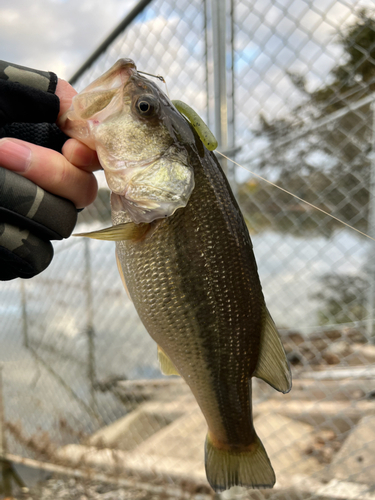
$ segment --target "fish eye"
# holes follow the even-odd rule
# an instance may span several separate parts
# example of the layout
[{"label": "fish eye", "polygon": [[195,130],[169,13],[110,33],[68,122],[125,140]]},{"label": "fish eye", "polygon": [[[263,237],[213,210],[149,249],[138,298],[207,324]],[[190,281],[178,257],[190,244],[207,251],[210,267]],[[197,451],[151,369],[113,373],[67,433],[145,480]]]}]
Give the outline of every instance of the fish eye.
[{"label": "fish eye", "polygon": [[156,99],[152,96],[142,96],[137,100],[136,104],[136,108],[138,112],[141,116],[149,117],[154,115],[157,110],[158,106]]}]

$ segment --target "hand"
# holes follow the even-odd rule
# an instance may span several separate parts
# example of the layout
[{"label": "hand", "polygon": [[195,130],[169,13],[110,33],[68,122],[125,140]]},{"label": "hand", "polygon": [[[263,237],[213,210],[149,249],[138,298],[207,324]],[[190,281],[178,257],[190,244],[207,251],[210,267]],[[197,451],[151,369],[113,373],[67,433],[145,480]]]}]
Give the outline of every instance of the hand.
[{"label": "hand", "polygon": [[[93,172],[101,168],[96,153],[85,145],[74,139],[69,139],[62,148],[62,153],[13,138],[0,139],[0,166],[16,172],[30,180],[48,192],[62,197],[71,200],[77,208],[82,208],[93,202],[97,193],[97,182]],[[70,108],[72,99],[77,92],[66,82],[59,79],[55,93],[60,99],[60,109],[59,116]]]},{"label": "hand", "polygon": [[30,69],[0,60],[0,138],[0,180],[0,280],[10,280],[18,277],[30,278],[43,271],[53,259],[53,247],[50,240],[69,238],[77,219],[77,208],[82,208],[93,201],[97,192],[97,182],[92,172],[100,168],[96,153],[76,140],[69,139],[54,123],[60,114],[68,109],[76,92],[67,82],[58,79],[53,73]]}]

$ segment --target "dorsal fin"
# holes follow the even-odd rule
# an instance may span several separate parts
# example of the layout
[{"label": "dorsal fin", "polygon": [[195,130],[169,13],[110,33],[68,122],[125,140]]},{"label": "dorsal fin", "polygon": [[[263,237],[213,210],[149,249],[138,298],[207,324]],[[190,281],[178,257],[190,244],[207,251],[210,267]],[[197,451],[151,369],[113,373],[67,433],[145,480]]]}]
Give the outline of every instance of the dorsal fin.
[{"label": "dorsal fin", "polygon": [[290,369],[282,343],[275,325],[265,305],[265,317],[263,330],[262,334],[260,352],[257,366],[253,376],[260,378],[277,390],[285,394],[290,391],[292,384],[291,374]]}]

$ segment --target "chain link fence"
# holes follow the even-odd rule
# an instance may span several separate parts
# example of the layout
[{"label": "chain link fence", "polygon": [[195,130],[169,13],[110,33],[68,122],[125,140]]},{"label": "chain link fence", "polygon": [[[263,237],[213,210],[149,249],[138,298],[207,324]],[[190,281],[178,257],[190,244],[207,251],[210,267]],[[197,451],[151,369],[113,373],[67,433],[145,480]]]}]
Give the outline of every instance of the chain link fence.
[{"label": "chain link fence", "polygon": [[[254,382],[255,427],[268,452],[278,477],[274,490],[223,493],[222,498],[367,498],[374,498],[375,476],[375,357],[374,334],[375,256],[373,241],[299,200],[301,198],[375,238],[375,13],[373,1],[355,0],[326,1],[314,0],[153,0],[98,54],[94,62],[75,77],[74,86],[80,91],[121,57],[132,57],[139,70],[164,76],[171,99],[181,99],[196,109],[220,139],[219,148],[244,167],[223,163],[250,230],[268,308],[278,325],[293,370],[294,388],[290,394],[282,396],[258,380]],[[29,281],[17,281],[0,284],[2,387],[0,419],[2,447],[16,468],[21,459],[35,469],[37,460],[85,477],[88,469],[99,485],[122,480],[113,496],[105,490],[102,498],[210,498],[212,493],[205,482],[203,449],[206,427],[192,397],[180,380],[161,377],[154,346],[122,287],[116,268],[113,243],[73,239],[55,244],[55,259],[43,274]],[[100,192],[96,202],[80,214],[78,231],[109,225],[109,192],[99,174]],[[81,498],[71,491],[83,491],[78,479],[65,488],[66,498]],[[101,498],[99,489],[89,486],[85,498]],[[225,109],[217,110],[224,94]],[[268,181],[300,197],[291,196]]]}]

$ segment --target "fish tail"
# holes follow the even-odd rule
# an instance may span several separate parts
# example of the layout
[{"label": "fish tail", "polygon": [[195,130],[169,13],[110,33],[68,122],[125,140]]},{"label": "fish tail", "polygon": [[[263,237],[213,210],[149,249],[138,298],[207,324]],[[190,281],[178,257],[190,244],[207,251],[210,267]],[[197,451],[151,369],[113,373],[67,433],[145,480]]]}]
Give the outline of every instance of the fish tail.
[{"label": "fish tail", "polygon": [[230,488],[233,486],[242,486],[250,488],[272,488],[276,480],[274,471],[264,447],[258,436],[254,433],[254,440],[252,444],[243,449],[239,450],[235,448],[225,447],[219,447],[212,439],[208,433],[205,445],[205,463],[207,479],[214,491],[219,492]]}]

